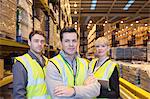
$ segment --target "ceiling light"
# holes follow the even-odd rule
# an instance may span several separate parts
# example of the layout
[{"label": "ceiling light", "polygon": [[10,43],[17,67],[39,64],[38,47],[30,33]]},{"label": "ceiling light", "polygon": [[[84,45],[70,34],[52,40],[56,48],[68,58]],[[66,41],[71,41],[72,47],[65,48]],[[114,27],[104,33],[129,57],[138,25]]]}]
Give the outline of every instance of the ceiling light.
[{"label": "ceiling light", "polygon": [[120,23],[124,23],[122,20]]},{"label": "ceiling light", "polygon": [[102,25],[105,26],[105,24]]},{"label": "ceiling light", "polygon": [[75,25],[75,28],[77,28],[77,25]]},{"label": "ceiling light", "polygon": [[90,20],[89,23],[92,23],[92,20]]},{"label": "ceiling light", "polygon": [[77,11],[74,11],[74,14],[77,14]]},{"label": "ceiling light", "polygon": [[139,23],[139,21],[136,21],[136,23]]},{"label": "ceiling light", "polygon": [[108,23],[106,20],[105,23]]},{"label": "ceiling light", "polygon": [[77,22],[73,23],[76,24],[77,24]]},{"label": "ceiling light", "polygon": [[108,33],[110,32],[109,30]]},{"label": "ceiling light", "polygon": [[89,26],[91,26],[90,22],[88,25]]},{"label": "ceiling light", "polygon": [[136,30],[136,28],[133,29]]},{"label": "ceiling light", "polygon": [[145,26],[148,26],[148,24],[145,24]]},{"label": "ceiling light", "polygon": [[125,27],[128,28],[128,26]]},{"label": "ceiling light", "polygon": [[132,26],[133,26],[133,24],[129,25]]},{"label": "ceiling light", "polygon": [[91,27],[87,26],[88,29]]},{"label": "ceiling light", "polygon": [[76,1],[74,4],[74,7],[77,7]]}]

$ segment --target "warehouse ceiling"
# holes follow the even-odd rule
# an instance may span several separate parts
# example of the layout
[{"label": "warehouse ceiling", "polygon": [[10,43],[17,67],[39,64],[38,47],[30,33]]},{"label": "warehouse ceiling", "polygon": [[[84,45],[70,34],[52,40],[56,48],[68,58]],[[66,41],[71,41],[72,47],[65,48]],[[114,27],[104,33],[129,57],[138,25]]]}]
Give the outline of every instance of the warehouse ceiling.
[{"label": "warehouse ceiling", "polygon": [[[92,23],[95,24],[95,23],[100,25],[104,23],[106,21],[109,23],[117,23],[121,21],[121,20],[125,22],[123,23],[130,23],[137,20],[148,18],[150,18],[150,0],[92,0],[69,0],[70,4],[71,11],[71,15],[73,20],[73,24],[76,22],[78,22],[78,25],[80,25],[81,29],[85,31],[86,29],[87,31],[87,26],[90,20],[92,20]],[[76,14],[75,15],[75,10],[78,13]],[[92,5],[92,4],[96,4],[97,5]]]}]

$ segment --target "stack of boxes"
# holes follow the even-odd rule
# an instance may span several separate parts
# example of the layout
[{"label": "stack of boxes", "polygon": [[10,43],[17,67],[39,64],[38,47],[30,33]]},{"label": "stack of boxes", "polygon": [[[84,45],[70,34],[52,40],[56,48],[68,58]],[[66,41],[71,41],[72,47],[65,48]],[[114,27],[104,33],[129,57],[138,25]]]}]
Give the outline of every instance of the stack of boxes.
[{"label": "stack of boxes", "polygon": [[16,40],[16,6],[17,8],[16,4],[16,0],[1,0],[0,5],[0,11],[1,9],[0,14],[0,34],[2,37],[11,39]]},{"label": "stack of boxes", "polygon": [[[147,65],[147,68],[145,64],[146,69],[145,67],[145,71],[144,69],[140,69],[139,73],[140,75],[140,83],[139,87],[140,87],[145,90],[149,92],[150,92],[150,70],[148,66]],[[149,64],[149,66],[150,66],[150,65]]]},{"label": "stack of boxes", "polygon": [[4,59],[0,59],[0,80],[3,79],[4,75]]},{"label": "stack of boxes", "polygon": [[120,77],[124,78],[125,79],[131,83],[138,86],[147,91],[150,92],[150,70],[149,68],[150,64],[146,63],[148,64],[133,64],[126,62],[117,61],[118,65],[119,63],[120,71]]},{"label": "stack of boxes", "polygon": [[147,44],[147,61],[150,62],[150,41],[148,41]]},{"label": "stack of boxes", "polygon": [[18,31],[17,36],[17,41],[27,40],[30,32],[31,32],[33,27],[32,14],[32,4],[33,4],[32,0],[28,1],[30,0],[18,0],[17,9],[17,13],[18,11],[17,16],[18,14],[18,20],[17,18],[18,22],[18,28],[17,26]]},{"label": "stack of boxes", "polygon": [[134,60],[141,61],[147,61],[147,48],[145,47],[114,47],[110,50],[112,51],[111,57],[114,59],[119,60],[126,60],[130,61]]}]

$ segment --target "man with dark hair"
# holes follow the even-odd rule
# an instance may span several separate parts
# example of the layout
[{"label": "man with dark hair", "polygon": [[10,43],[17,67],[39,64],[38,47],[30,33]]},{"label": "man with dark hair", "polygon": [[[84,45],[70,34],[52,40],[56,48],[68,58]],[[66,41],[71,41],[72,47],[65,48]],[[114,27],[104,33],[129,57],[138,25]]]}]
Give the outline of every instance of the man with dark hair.
[{"label": "man with dark hair", "polygon": [[44,67],[47,65],[48,61],[48,59],[44,56],[42,54],[42,50],[44,49],[45,41],[45,37],[43,33],[44,32],[38,31],[34,31],[30,33],[29,37],[28,44],[30,48],[30,50],[25,54],[21,56],[15,58],[15,63],[13,66],[13,99],[48,99],[50,98],[47,93],[47,89],[45,81]]},{"label": "man with dark hair", "polygon": [[77,52],[78,40],[79,37],[75,29],[70,27],[69,27],[62,29],[60,33],[60,37],[62,48],[62,49],[58,55],[53,58],[51,58],[46,69],[46,80],[48,91],[51,96],[52,99],[90,99],[99,95],[100,91],[100,85],[96,79],[89,72],[88,63],[85,59],[81,58]]}]

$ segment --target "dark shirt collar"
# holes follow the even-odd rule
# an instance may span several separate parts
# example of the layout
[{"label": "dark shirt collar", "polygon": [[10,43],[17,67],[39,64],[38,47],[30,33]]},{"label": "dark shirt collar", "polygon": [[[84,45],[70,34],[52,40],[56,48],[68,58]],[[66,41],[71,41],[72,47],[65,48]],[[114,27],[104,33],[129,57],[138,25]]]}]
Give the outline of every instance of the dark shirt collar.
[{"label": "dark shirt collar", "polygon": [[[37,61],[41,67],[44,67],[44,63],[43,65],[38,58],[37,59],[36,55],[29,50],[28,49],[28,53],[32,58],[33,59]],[[45,61],[43,57],[42,57],[44,61]]]}]

